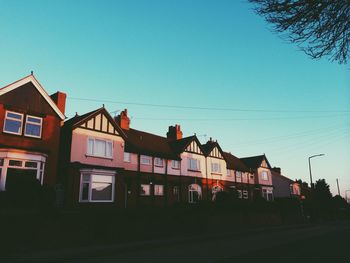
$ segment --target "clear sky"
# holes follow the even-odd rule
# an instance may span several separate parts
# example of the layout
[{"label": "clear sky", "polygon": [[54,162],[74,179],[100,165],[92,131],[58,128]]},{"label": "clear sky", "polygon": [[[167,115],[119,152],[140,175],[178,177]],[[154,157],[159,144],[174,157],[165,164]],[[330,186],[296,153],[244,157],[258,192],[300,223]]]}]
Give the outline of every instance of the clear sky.
[{"label": "clear sky", "polygon": [[[0,87],[29,74],[31,70],[49,93],[61,90],[68,94],[66,115],[71,118],[76,111],[80,114],[96,109],[103,104],[112,113],[128,107],[132,127],[165,136],[168,125],[180,124],[185,136],[196,134],[203,143],[211,137],[219,142],[223,149],[241,157],[265,153],[272,166],[280,166],[284,174],[292,179],[300,178],[309,182],[309,175],[307,157],[314,154],[325,153],[324,157],[312,159],[313,179],[325,178],[331,186],[332,193],[336,193],[336,178],[339,178],[341,193],[350,188],[350,66],[330,62],[326,59],[311,60],[294,45],[288,43],[279,36],[271,32],[271,27],[252,11],[252,6],[245,1],[235,0],[206,1],[202,0],[78,1],[30,1],[0,0]],[[195,108],[149,106],[149,104],[191,107]],[[77,100],[82,99],[91,99],[96,101]]]}]

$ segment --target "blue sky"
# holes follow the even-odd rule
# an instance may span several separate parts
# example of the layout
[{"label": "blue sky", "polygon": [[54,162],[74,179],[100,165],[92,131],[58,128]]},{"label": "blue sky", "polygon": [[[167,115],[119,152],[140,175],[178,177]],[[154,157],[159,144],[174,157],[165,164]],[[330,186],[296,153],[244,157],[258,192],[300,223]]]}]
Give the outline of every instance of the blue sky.
[{"label": "blue sky", "polygon": [[[265,153],[273,166],[280,166],[284,174],[292,179],[300,178],[309,182],[307,156],[324,152],[326,156],[312,159],[314,179],[325,178],[331,186],[332,192],[336,193],[336,178],[339,178],[342,195],[350,186],[350,65],[339,65],[326,59],[311,60],[294,45],[288,43],[279,36],[271,32],[271,27],[252,11],[252,6],[245,1],[205,1],[201,0],[153,1],[14,1],[0,0],[0,87],[29,74],[31,70],[50,94],[60,89],[68,94],[66,115],[71,118],[75,112],[82,114],[104,104],[109,111],[113,112],[128,108],[132,121],[132,127],[165,136],[168,125],[180,123],[185,136],[196,133],[202,142],[211,137],[219,141],[223,149],[241,157]],[[137,103],[208,108],[198,109],[137,105]],[[97,100],[93,101],[76,100],[77,98]]]}]

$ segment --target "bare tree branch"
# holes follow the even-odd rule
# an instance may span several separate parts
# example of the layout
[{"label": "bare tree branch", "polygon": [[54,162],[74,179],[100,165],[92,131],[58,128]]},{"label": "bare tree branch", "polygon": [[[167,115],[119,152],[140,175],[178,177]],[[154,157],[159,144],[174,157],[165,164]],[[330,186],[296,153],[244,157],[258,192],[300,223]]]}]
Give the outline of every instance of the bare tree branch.
[{"label": "bare tree branch", "polygon": [[285,34],[290,42],[295,43],[308,55],[315,59],[327,56],[333,61],[336,61],[341,64],[346,64],[350,56],[350,0],[247,0],[254,4],[254,11],[265,18],[267,22],[273,24],[276,32]]}]

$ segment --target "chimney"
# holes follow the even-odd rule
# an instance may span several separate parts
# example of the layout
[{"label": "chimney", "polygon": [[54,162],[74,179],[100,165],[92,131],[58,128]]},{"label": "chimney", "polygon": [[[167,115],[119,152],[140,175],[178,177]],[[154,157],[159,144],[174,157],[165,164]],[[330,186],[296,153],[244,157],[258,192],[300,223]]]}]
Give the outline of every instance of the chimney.
[{"label": "chimney", "polygon": [[279,167],[274,167],[271,169],[279,174],[281,174],[281,168]]},{"label": "chimney", "polygon": [[175,126],[169,126],[167,134],[167,138],[170,140],[177,140],[182,139],[183,134],[181,130],[180,125],[176,124]]},{"label": "chimney", "polygon": [[50,96],[51,98],[57,106],[62,113],[65,114],[66,97],[66,94],[58,91]]},{"label": "chimney", "polygon": [[130,120],[127,114],[127,109],[124,109],[124,111],[121,111],[120,115],[118,115],[115,119],[117,123],[122,129],[129,130],[130,126]]}]

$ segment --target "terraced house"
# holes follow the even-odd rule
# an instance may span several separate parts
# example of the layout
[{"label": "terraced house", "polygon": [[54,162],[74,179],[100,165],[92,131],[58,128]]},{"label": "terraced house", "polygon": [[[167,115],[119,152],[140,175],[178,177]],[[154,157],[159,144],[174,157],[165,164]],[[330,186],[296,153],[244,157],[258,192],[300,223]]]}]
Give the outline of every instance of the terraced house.
[{"label": "terraced house", "polygon": [[179,202],[196,203],[200,200],[214,201],[218,193],[223,191],[237,195],[242,199],[252,200],[260,196],[271,202],[274,198],[271,167],[265,155],[249,157],[240,159],[228,152],[224,151],[219,143],[211,139],[202,145],[195,134],[184,138],[180,125],[169,126],[165,136],[161,136],[144,131],[131,128],[127,110],[122,111],[118,116],[112,117],[104,107],[92,111],[82,115],[77,115],[63,123],[66,94],[59,92],[49,96],[32,74],[1,89],[0,90],[0,191],[18,188],[25,189],[36,183],[53,186],[60,182],[64,187],[66,204],[70,206],[114,206],[118,207],[147,206],[166,206]]}]

